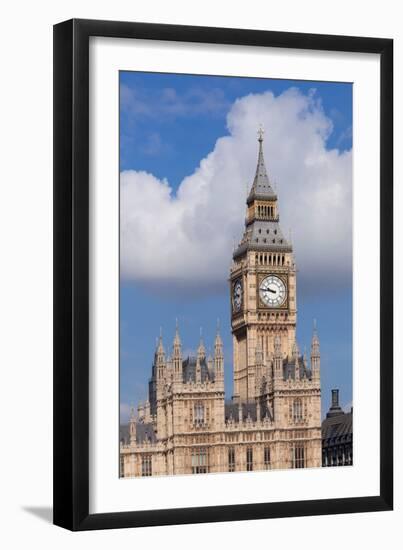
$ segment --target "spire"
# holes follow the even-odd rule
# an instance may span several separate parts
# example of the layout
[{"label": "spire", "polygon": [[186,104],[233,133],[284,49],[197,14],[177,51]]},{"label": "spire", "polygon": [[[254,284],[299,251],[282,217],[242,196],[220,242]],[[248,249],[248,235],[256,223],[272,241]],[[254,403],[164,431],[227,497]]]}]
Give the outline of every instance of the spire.
[{"label": "spire", "polygon": [[215,354],[216,356],[218,351],[222,353],[222,349],[223,343],[220,334],[220,328],[219,319],[217,319],[217,325],[215,343]]},{"label": "spire", "polygon": [[202,334],[202,328],[200,328],[200,337],[199,346],[197,352],[198,357],[205,357],[206,353],[203,339]]},{"label": "spire", "polygon": [[298,358],[299,351],[298,346],[296,339],[295,338],[292,348],[292,355],[294,359],[297,358]]},{"label": "spire", "polygon": [[217,382],[221,382],[223,385],[224,377],[224,365],[223,344],[219,330],[219,319],[217,319],[217,328],[215,341],[214,348],[214,369]]},{"label": "spire", "polygon": [[311,344],[311,364],[312,376],[314,381],[319,384],[320,382],[320,351],[319,338],[317,333],[316,320],[314,318],[313,325],[313,332]]},{"label": "spire", "polygon": [[178,319],[176,319],[176,324],[175,335],[173,344],[175,350],[175,347],[179,347],[181,346],[181,342],[179,332],[178,323]]},{"label": "spire", "polygon": [[261,125],[258,131],[259,151],[256,172],[253,184],[247,202],[251,202],[254,198],[273,199],[277,198],[275,193],[270,183],[265,164],[263,151],[264,131],[263,127]]},{"label": "spire", "polygon": [[316,319],[314,319],[313,322],[313,331],[311,345],[311,357],[318,357],[320,356],[319,345],[319,336],[318,338]]},{"label": "spire", "polygon": [[162,331],[160,327],[160,334],[159,338],[157,342],[157,347],[155,353],[154,362],[154,366],[156,370],[156,377],[158,382],[163,382],[165,375],[166,359],[165,352],[162,339]]},{"label": "spire", "polygon": [[279,215],[277,203],[277,196],[269,179],[264,160],[263,145],[263,127],[258,130],[258,142],[259,146],[256,172],[250,192],[247,198],[247,208],[245,222],[245,229],[241,240],[233,252],[233,258],[234,260],[242,256],[249,250],[256,250],[282,252],[292,252],[292,248],[283,234],[279,222]]},{"label": "spire", "polygon": [[132,405],[130,413],[129,426],[129,430],[130,444],[132,445],[136,443],[136,420],[135,415],[134,408]]},{"label": "spire", "polygon": [[295,338],[292,350],[292,354],[295,365],[295,379],[299,379],[300,377],[300,367],[299,354],[299,350],[298,345],[296,340]]},{"label": "spire", "polygon": [[160,327],[160,333],[157,344],[156,355],[157,358],[162,358],[164,355],[165,357],[165,352],[163,344],[162,335],[162,330]]}]

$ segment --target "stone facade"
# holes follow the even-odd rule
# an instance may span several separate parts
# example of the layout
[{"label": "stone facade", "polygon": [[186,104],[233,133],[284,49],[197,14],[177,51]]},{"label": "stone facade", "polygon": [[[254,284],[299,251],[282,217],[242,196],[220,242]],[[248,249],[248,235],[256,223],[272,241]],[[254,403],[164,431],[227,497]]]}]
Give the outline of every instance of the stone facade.
[{"label": "stone facade", "polygon": [[148,400],[132,412],[129,424],[121,427],[120,456],[120,473],[122,477],[296,468],[321,466],[321,411],[319,338],[315,326],[312,337],[309,366],[307,353],[300,354],[296,338],[297,309],[296,294],[297,275],[292,245],[283,235],[279,223],[277,197],[268,178],[263,155],[263,132],[259,131],[258,161],[255,178],[247,201],[247,211],[244,235],[233,255],[233,262],[230,273],[231,319],[233,339],[233,395],[230,401],[225,401],[223,344],[217,328],[213,356],[207,357],[202,337],[195,357],[183,358],[179,330],[177,325],[170,358],[166,356],[161,336],[156,348],[149,387]]}]

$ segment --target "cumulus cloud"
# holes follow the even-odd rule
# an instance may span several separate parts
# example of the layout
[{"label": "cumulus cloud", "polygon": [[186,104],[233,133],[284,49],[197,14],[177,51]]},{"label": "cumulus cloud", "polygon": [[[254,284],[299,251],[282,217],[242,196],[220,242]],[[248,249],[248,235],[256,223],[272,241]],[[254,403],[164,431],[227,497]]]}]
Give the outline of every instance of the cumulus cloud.
[{"label": "cumulus cloud", "polygon": [[214,149],[202,160],[196,170],[182,181],[175,195],[167,180],[160,180],[150,173],[135,171],[123,171],[120,176],[121,194],[121,272],[123,278],[154,287],[204,292],[208,289],[221,289],[226,287],[234,240],[238,242],[242,234],[245,214],[246,187],[252,184],[257,160],[257,129],[260,123],[265,127],[264,151],[267,169],[279,197],[280,223],[285,234],[292,230],[292,240],[299,270],[299,288],[304,291],[325,286],[342,287],[351,283],[352,152],[326,149],[326,141],[332,131],[332,122],[325,114],[315,92],[306,95],[292,88],[276,97],[270,92],[248,95],[234,102],[227,115],[228,135],[217,139]]}]

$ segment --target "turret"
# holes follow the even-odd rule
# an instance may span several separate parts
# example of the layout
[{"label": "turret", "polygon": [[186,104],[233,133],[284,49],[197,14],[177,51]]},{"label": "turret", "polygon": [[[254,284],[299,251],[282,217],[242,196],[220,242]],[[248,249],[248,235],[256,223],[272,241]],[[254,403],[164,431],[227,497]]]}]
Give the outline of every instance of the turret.
[{"label": "turret", "polygon": [[224,381],[224,362],[223,349],[223,345],[219,330],[219,326],[217,322],[217,330],[214,347],[214,361],[215,381]]},{"label": "turret", "polygon": [[257,397],[260,393],[262,382],[262,378],[264,374],[264,360],[263,351],[260,340],[258,340],[255,352],[255,383],[256,389],[255,393]]},{"label": "turret", "polygon": [[206,357],[206,353],[204,344],[202,336],[202,331],[200,328],[200,340],[199,345],[197,350],[196,367],[196,383],[200,383],[201,381],[201,366],[203,362],[204,362]]},{"label": "turret", "polygon": [[136,421],[135,416],[134,409],[135,408],[131,407],[131,412],[129,422],[129,437],[130,445],[134,445],[136,442]]},{"label": "turret", "polygon": [[281,340],[279,335],[276,335],[274,341],[273,367],[274,373],[274,379],[280,380],[282,377],[282,372],[283,364],[281,348]]},{"label": "turret", "polygon": [[156,370],[157,382],[162,382],[165,378],[166,359],[164,347],[163,348],[162,334],[160,330],[160,334],[155,355],[155,362]]},{"label": "turret", "polygon": [[292,356],[295,367],[295,380],[300,379],[300,371],[299,356],[299,352],[298,345],[296,340],[294,340],[294,342],[292,350]]},{"label": "turret", "polygon": [[213,359],[213,358],[209,352],[209,354],[207,360],[207,366],[209,377],[209,379],[212,379],[214,362]]},{"label": "turret", "polygon": [[147,423],[151,421],[150,408],[150,404],[149,400],[146,400],[144,406],[144,421]]},{"label": "turret", "polygon": [[139,402],[137,409],[138,413],[138,418],[140,422],[144,422],[144,406],[143,402]]},{"label": "turret", "polygon": [[182,377],[182,361],[181,342],[179,332],[178,323],[176,320],[176,329],[173,344],[172,362],[173,366],[174,374],[173,372],[174,377],[174,381],[177,382],[181,381]]},{"label": "turret", "polygon": [[319,382],[320,378],[320,347],[319,340],[317,332],[316,324],[316,320],[314,320],[313,334],[312,338],[311,347],[311,362],[312,378],[315,382]]}]

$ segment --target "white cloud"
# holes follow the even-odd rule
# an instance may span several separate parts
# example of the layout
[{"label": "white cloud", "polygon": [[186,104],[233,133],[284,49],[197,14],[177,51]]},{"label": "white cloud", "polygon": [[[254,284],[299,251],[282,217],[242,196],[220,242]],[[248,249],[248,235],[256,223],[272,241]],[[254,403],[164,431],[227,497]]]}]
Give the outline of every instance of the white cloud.
[{"label": "white cloud", "polygon": [[314,92],[305,96],[295,89],[290,89],[277,97],[270,92],[245,96],[234,103],[227,116],[229,135],[218,139],[212,152],[202,160],[195,172],[184,179],[175,195],[166,180],[162,181],[146,172],[127,171],[121,172],[121,265],[123,278],[162,288],[166,287],[204,291],[208,287],[221,287],[226,286],[234,239],[238,241],[242,233],[245,213],[246,183],[250,187],[253,180],[257,158],[256,129],[261,122],[266,128],[264,146],[266,165],[279,197],[280,223],[287,236],[290,228],[298,265],[300,288],[318,288],[323,284],[340,286],[351,283],[351,203],[352,153],[326,149],[326,140],[332,130],[331,120],[325,115]]}]

